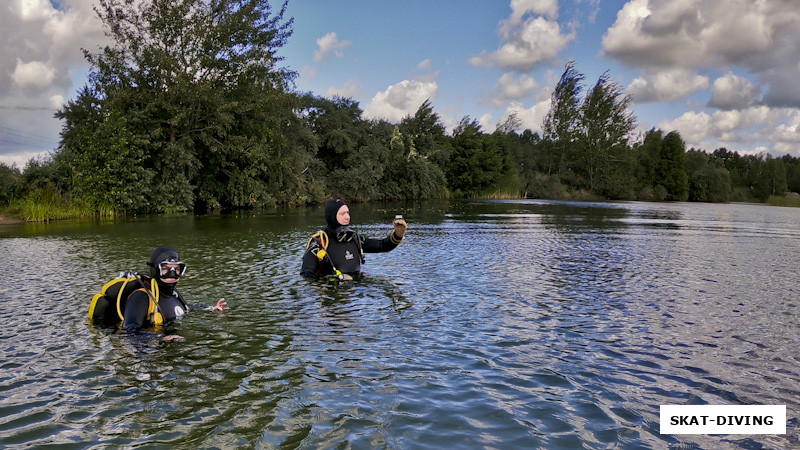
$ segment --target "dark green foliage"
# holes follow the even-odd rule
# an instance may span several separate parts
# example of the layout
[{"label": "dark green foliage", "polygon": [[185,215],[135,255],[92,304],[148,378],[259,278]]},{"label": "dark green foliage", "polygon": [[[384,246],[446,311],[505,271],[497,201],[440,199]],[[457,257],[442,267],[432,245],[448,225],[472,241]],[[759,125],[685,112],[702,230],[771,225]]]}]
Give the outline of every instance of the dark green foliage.
[{"label": "dark green foliage", "polygon": [[445,135],[445,128],[438,115],[434,113],[430,101],[426,100],[418,109],[414,115],[404,118],[399,127],[404,139],[403,143],[410,153],[412,151],[439,167],[443,167],[447,162],[451,153],[451,140]]},{"label": "dark green foliage", "polygon": [[[275,55],[291,33],[291,22],[283,19],[286,5],[274,15],[268,2],[263,0],[153,0],[137,3],[120,0],[101,0],[97,9],[112,43],[97,53],[85,52],[93,68],[89,84],[76,101],[59,113],[66,123],[62,150],[79,162],[99,153],[111,153],[127,146],[136,148],[121,157],[131,165],[132,187],[120,198],[84,199],[92,203],[112,201],[116,209],[168,212],[194,209],[240,208],[272,204],[276,199],[268,192],[281,188],[290,164],[297,159],[283,156],[289,144],[283,130],[298,125],[292,111],[294,99],[286,90],[295,74],[276,66],[281,59]],[[98,117],[124,121],[124,129],[105,141],[98,125]],[[120,175],[107,170],[94,174],[96,178]],[[72,140],[67,134],[81,136]],[[115,167],[123,161],[113,161]]]},{"label": "dark green foliage", "polygon": [[543,127],[544,137],[553,144],[546,148],[553,153],[549,158],[552,162],[548,168],[548,175],[555,171],[562,175],[567,167],[568,161],[580,137],[580,121],[581,115],[580,106],[581,102],[580,97],[583,90],[583,83],[585,76],[577,71],[574,66],[574,61],[570,61],[555,88],[551,97],[551,107],[544,121]]},{"label": "dark green foliage", "polygon": [[730,199],[731,191],[730,175],[727,170],[722,167],[718,167],[709,157],[706,153],[693,150],[686,153],[686,169],[689,185],[688,200],[702,202],[725,202]]},{"label": "dark green foliage", "polygon": [[125,211],[146,211],[148,207],[148,200],[143,194],[151,183],[153,171],[145,168],[142,146],[138,145],[133,135],[128,129],[126,119],[114,111],[104,111],[94,122],[95,128],[83,127],[76,143],[83,150],[72,159],[75,171],[73,185],[75,191],[83,193],[81,199],[94,211],[118,210]]},{"label": "dark green foliage", "polygon": [[445,189],[444,175],[435,160],[445,160],[449,154],[449,143],[437,116],[432,111],[429,102],[424,102],[414,117],[408,117],[398,126],[380,121],[371,122],[363,120],[361,109],[354,100],[341,98],[326,99],[305,94],[301,100],[300,116],[306,129],[310,130],[320,170],[315,176],[325,181],[329,193],[354,200],[403,199],[416,199],[440,197]]},{"label": "dark green foliage", "polygon": [[503,149],[488,135],[481,132],[480,125],[474,120],[464,117],[454,131],[451,159],[445,170],[449,187],[457,196],[464,196],[488,193],[499,180],[503,172]]},{"label": "dark green foliage", "polygon": [[655,188],[659,194],[656,194],[658,200],[685,201],[688,197],[688,178],[684,164],[685,154],[685,144],[677,132],[671,132],[664,137],[659,146],[658,157],[655,167]]},{"label": "dark green foliage", "polygon": [[633,183],[631,169],[633,161],[628,142],[628,137],[635,127],[636,121],[629,109],[630,98],[622,93],[622,88],[616,83],[612,82],[607,72],[600,77],[595,85],[587,94],[580,108],[578,141],[574,146],[577,150],[574,160],[575,172],[582,176],[588,190],[608,198],[630,198],[634,195],[630,192]]},{"label": "dark green foliage", "polygon": [[767,156],[765,160],[760,164],[758,164],[758,169],[759,173],[754,187],[755,195],[761,202],[765,202],[772,196],[784,196],[787,190],[787,183],[786,168],[783,159],[777,159]]},{"label": "dark green foliage", "polygon": [[22,174],[16,166],[17,165],[9,166],[4,163],[0,162],[0,205],[5,205],[17,197],[19,187]]},{"label": "dark green foliage", "polygon": [[380,183],[383,198],[389,200],[437,198],[441,196],[445,186],[445,177],[439,166],[430,161],[432,153],[424,146],[425,155],[421,154],[416,146],[416,142],[421,141],[423,145],[431,143],[428,135],[420,134],[411,137],[401,132],[401,126],[393,129],[389,147],[390,152],[384,176]]}]

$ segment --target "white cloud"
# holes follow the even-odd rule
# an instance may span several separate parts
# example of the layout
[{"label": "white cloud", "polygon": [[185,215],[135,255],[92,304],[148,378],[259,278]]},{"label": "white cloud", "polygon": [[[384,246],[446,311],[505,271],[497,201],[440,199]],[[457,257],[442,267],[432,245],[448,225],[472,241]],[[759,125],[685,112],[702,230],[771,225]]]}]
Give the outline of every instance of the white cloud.
[{"label": "white cloud", "polygon": [[551,103],[550,98],[540,101],[530,108],[526,108],[519,102],[511,102],[504,114],[504,118],[514,113],[520,121],[522,126],[520,131],[527,129],[540,134],[543,132],[542,127],[545,117],[550,109]]},{"label": "white cloud", "polygon": [[786,122],[778,125],[775,129],[774,137],[779,144],[784,144],[786,148],[791,148],[794,150],[796,157],[800,151],[800,111],[794,110],[786,121]]},{"label": "white cloud", "polygon": [[56,94],[56,95],[51,96],[49,100],[49,107],[53,109],[59,109],[66,104],[67,101],[63,95]]},{"label": "white cloud", "polygon": [[602,40],[602,55],[622,62],[630,66],[650,71],[665,67],[682,67],[687,69],[739,67],[754,75],[766,89],[765,102],[772,106],[789,106],[800,107],[800,83],[796,82],[800,57],[800,12],[794,0],[631,0],[618,12],[616,21],[608,30]]},{"label": "white cloud", "polygon": [[665,120],[659,123],[658,128],[667,131],[677,130],[686,143],[688,148],[693,147],[708,151],[712,151],[721,146],[743,153],[754,153],[760,148],[766,149],[771,148],[773,154],[777,155],[789,153],[796,157],[800,156],[800,110],[789,108],[771,108],[763,105],[744,108],[740,110],[716,111],[712,113],[689,111],[674,120]]},{"label": "white cloud", "polygon": [[507,21],[512,24],[518,24],[522,22],[524,17],[529,14],[538,14],[553,19],[557,18],[558,12],[558,0],[511,0],[510,8],[512,9],[512,13]]},{"label": "white cloud", "polygon": [[17,14],[22,21],[32,21],[46,19],[54,9],[48,0],[20,0],[14,1],[12,0],[8,6],[11,11]]},{"label": "white cloud", "polygon": [[677,101],[698,90],[709,88],[709,81],[708,77],[698,75],[689,70],[677,68],[654,71],[634,79],[626,89],[627,93],[631,95],[634,102],[638,104],[661,101]]},{"label": "white cloud", "polygon": [[490,101],[492,106],[499,108],[506,104],[510,100],[518,100],[530,97],[539,86],[539,85],[533,77],[524,74],[516,77],[511,73],[504,73],[494,87],[494,92]]},{"label": "white cloud", "polygon": [[759,100],[760,92],[758,88],[746,78],[728,72],[726,75],[715,80],[713,84],[712,95],[709,105],[710,106],[722,109],[741,109],[753,105]]},{"label": "white cloud", "polygon": [[40,89],[49,87],[57,75],[55,69],[51,67],[45,62],[39,61],[24,62],[17,58],[17,63],[11,76],[12,81],[15,86],[22,88],[35,88]]},{"label": "white cloud", "polygon": [[78,87],[74,83],[86,83],[80,76],[88,71],[89,66],[82,53],[82,47],[94,52],[106,42],[101,23],[93,9],[96,0],[62,0],[54,3],[49,0],[7,0],[0,3],[0,102],[4,108],[0,117],[0,161],[10,163],[52,151],[57,144],[61,123],[53,117],[53,111],[40,108],[58,108],[64,103],[64,99],[74,98]]},{"label": "white cloud", "polygon": [[530,15],[529,13],[540,14],[544,13],[549,17],[555,17],[557,12],[557,5],[550,1],[521,0],[512,2],[512,13],[509,18],[502,22],[500,28],[500,34],[502,45],[493,53],[484,52],[469,59],[469,63],[475,66],[485,66],[490,67],[495,65],[505,70],[514,70],[524,72],[530,71],[538,64],[554,59],[563,48],[576,37],[575,31],[564,34],[558,22],[540,15]]},{"label": "white cloud", "polygon": [[422,70],[429,70],[432,66],[432,62],[430,59],[426,59],[422,61],[417,65],[417,69]]},{"label": "white cloud", "polygon": [[302,66],[298,71],[300,77],[308,81],[310,81],[317,77],[318,70],[316,67],[308,66]]},{"label": "white cloud", "polygon": [[484,113],[481,117],[477,119],[477,122],[481,128],[482,131],[491,133],[494,129],[496,124],[492,123],[492,117],[493,117],[491,113]]},{"label": "white cloud", "polygon": [[32,152],[19,152],[3,154],[0,154],[0,161],[10,167],[14,165],[20,170],[23,170],[27,163],[30,159],[40,160],[48,157],[49,153],[46,151],[34,151]]},{"label": "white cloud", "polygon": [[425,100],[432,99],[436,96],[438,89],[438,84],[434,81],[412,80],[406,80],[390,86],[385,90],[376,94],[364,109],[363,116],[367,119],[384,119],[393,123],[398,123],[406,116],[414,114],[419,107]]},{"label": "white cloud", "polygon": [[342,57],[343,55],[342,49],[346,48],[352,44],[352,41],[344,40],[346,41],[339,41],[336,32],[329,32],[322,37],[316,40],[316,42],[319,48],[315,53],[313,59],[316,62],[328,59],[332,53],[337,57]]},{"label": "white cloud", "polygon": [[360,83],[356,81],[347,81],[343,86],[339,87],[330,87],[326,92],[325,96],[329,98],[336,96],[344,98],[356,98],[361,96],[362,89]]}]

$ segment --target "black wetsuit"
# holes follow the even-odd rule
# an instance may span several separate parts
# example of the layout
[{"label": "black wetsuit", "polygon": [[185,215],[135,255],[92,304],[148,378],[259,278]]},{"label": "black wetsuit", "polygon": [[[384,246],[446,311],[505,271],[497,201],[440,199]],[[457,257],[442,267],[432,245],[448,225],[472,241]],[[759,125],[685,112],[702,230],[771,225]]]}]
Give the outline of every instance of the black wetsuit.
[{"label": "black wetsuit", "polygon": [[352,232],[341,241],[337,240],[335,232],[328,227],[325,231],[330,239],[327,250],[327,256],[321,262],[317,257],[317,252],[320,247],[319,242],[313,239],[303,256],[301,275],[308,277],[324,277],[334,274],[334,269],[331,264],[331,259],[336,269],[357,279],[361,274],[361,266],[363,262],[363,253],[374,253],[391,251],[399,245],[402,239],[393,232],[388,236],[382,239],[364,237],[356,233]]},{"label": "black wetsuit", "polygon": [[[137,290],[130,295],[125,304],[123,328],[129,332],[138,332],[141,328],[154,325],[148,315],[151,301],[149,295],[143,290]],[[164,326],[172,323],[179,319],[193,308],[188,305],[176,289],[170,294],[163,293],[159,296],[158,309],[162,316]]]}]

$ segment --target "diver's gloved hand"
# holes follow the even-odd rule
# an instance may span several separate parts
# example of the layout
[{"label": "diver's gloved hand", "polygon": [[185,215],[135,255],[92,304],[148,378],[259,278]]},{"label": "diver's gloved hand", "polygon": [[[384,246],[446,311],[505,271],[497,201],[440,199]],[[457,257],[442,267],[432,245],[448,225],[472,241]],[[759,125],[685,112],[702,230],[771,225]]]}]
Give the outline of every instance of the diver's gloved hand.
[{"label": "diver's gloved hand", "polygon": [[404,235],[406,231],[408,226],[406,222],[403,218],[398,218],[393,221],[394,230],[395,234],[399,237],[402,238]]}]

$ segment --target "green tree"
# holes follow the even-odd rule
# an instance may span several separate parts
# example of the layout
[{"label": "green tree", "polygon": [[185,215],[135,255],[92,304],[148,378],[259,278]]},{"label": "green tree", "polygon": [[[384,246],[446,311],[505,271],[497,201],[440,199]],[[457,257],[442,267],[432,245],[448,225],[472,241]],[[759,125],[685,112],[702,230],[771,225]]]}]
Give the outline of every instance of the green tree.
[{"label": "green tree", "polygon": [[473,196],[487,193],[487,191],[495,187],[503,172],[503,154],[496,141],[482,133],[480,125],[469,117],[465,116],[453,132],[453,150],[451,160],[446,169],[446,174],[449,187],[456,195],[465,196]]},{"label": "green tree", "polygon": [[385,199],[421,199],[437,197],[441,196],[446,184],[444,175],[439,166],[431,162],[429,156],[421,154],[413,144],[420,137],[412,138],[400,131],[401,126],[395,126],[389,144],[390,153],[383,179],[380,181],[381,197]]},{"label": "green tree", "polygon": [[314,137],[316,157],[322,161],[328,171],[348,168],[348,157],[366,144],[371,124],[361,118],[363,112],[356,101],[348,98],[336,97],[329,99],[308,94],[302,98],[300,113],[304,126],[310,130]]},{"label": "green tree", "polygon": [[637,198],[641,200],[655,200],[654,191],[656,184],[656,169],[659,159],[660,148],[663,141],[663,132],[659,129],[651,129],[646,132],[641,143],[633,146],[634,160],[634,168],[633,172],[636,182]]},{"label": "green tree", "polygon": [[579,127],[580,119],[580,98],[583,88],[584,75],[580,74],[574,67],[574,61],[569,61],[563,74],[555,87],[551,97],[551,106],[544,120],[543,129],[544,138],[552,142],[552,146],[547,146],[553,153],[553,157],[548,159],[553,162],[548,168],[548,175],[556,172],[562,175],[566,168],[570,153],[580,138],[581,131]]},{"label": "green tree", "polygon": [[399,129],[405,140],[404,144],[408,149],[412,148],[419,154],[440,167],[444,166],[450,157],[451,150],[450,141],[445,133],[445,127],[442,123],[440,117],[433,110],[430,100],[428,99],[418,108],[414,115],[404,118],[399,125]]},{"label": "green tree", "polygon": [[767,155],[759,166],[760,168],[754,188],[755,194],[760,201],[765,202],[771,196],[783,196],[787,191],[787,186],[786,168],[783,159],[777,159]]},{"label": "green tree", "polygon": [[20,182],[22,175],[16,165],[9,166],[2,162],[0,162],[0,204],[8,204],[9,202],[17,197],[17,191],[19,188]]},{"label": "green tree", "polygon": [[796,193],[800,193],[800,160],[787,154],[781,157],[786,168],[787,184],[787,190]]},{"label": "green tree", "polygon": [[686,170],[689,184],[688,201],[711,202],[724,202],[729,200],[731,192],[730,176],[727,170],[723,167],[715,167],[715,160],[705,153],[700,151],[692,150],[686,153]]},{"label": "green tree", "polygon": [[[286,4],[274,15],[268,0],[146,0],[139,2],[124,0],[100,0],[97,10],[112,43],[95,53],[84,51],[92,67],[89,83],[75,103],[67,106],[58,114],[65,119],[65,131],[81,134],[79,127],[97,127],[76,104],[90,104],[124,118],[130,140],[140,146],[143,153],[142,166],[153,173],[150,184],[144,191],[151,210],[158,211],[255,206],[274,202],[271,192],[286,168],[287,154],[292,150],[283,131],[297,121],[292,112],[295,102],[287,92],[295,73],[277,66],[281,59],[276,53],[291,33],[291,20],[284,20]],[[66,154],[76,157],[86,150],[65,138],[61,148]],[[104,147],[99,141],[94,151],[112,151],[112,143]]]},{"label": "green tree", "polygon": [[580,107],[579,126],[581,134],[574,162],[575,171],[585,178],[589,190],[607,197],[616,198],[627,197],[632,184],[631,171],[631,156],[629,150],[628,137],[635,127],[636,121],[630,110],[630,97],[623,94],[621,87],[610,79],[607,71],[598,80],[594,87],[588,91],[586,97]]},{"label": "green tree", "polygon": [[660,186],[665,192],[663,200],[685,201],[688,197],[688,178],[685,167],[685,145],[678,132],[673,131],[667,134],[664,138],[660,146],[658,163],[657,162],[655,175],[657,187]]},{"label": "green tree", "polygon": [[125,118],[115,111],[104,111],[95,129],[81,128],[84,133],[79,144],[82,151],[73,159],[75,173],[74,184],[75,191],[84,193],[81,200],[97,213],[111,211],[119,212],[134,211],[146,211],[148,204],[144,193],[150,184],[153,174],[151,170],[144,167],[144,154],[142,146],[138,145],[132,133],[128,130]]}]

